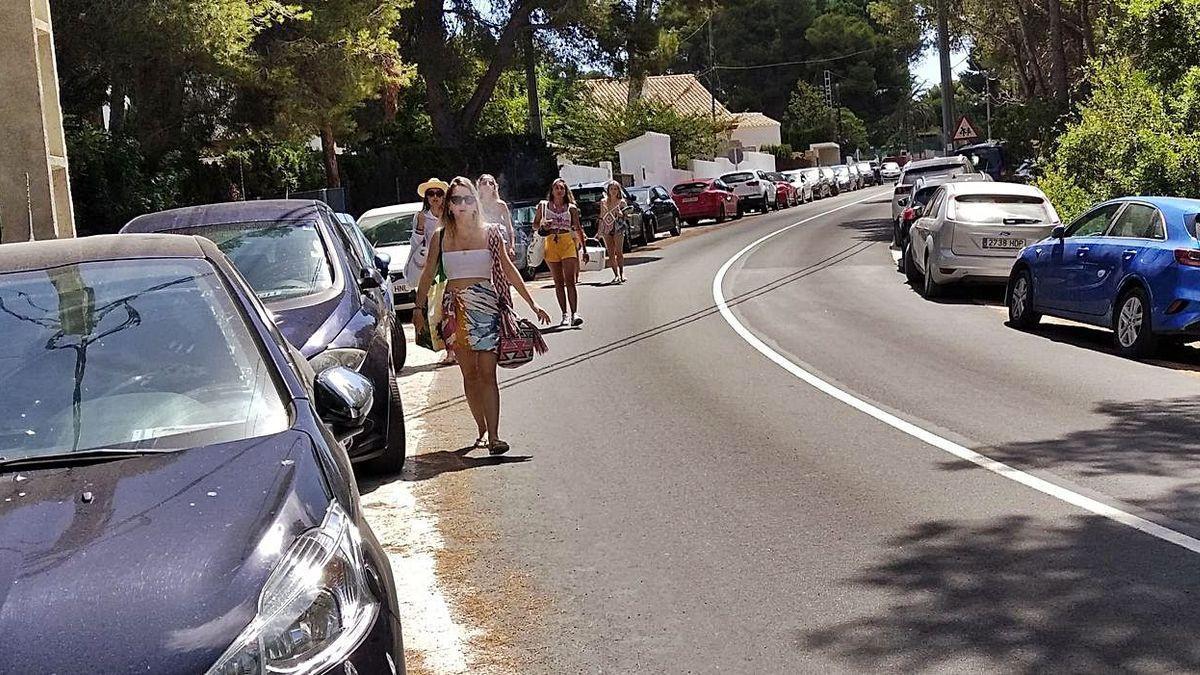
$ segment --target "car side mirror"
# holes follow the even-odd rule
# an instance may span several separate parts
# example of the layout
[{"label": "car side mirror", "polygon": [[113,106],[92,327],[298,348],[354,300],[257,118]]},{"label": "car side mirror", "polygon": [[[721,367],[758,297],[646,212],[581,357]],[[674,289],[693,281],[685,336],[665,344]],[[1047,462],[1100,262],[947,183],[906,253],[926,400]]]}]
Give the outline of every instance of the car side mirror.
[{"label": "car side mirror", "polygon": [[374,261],[376,268],[385,277],[390,273],[391,257],[388,253],[382,252],[376,252],[375,254]]},{"label": "car side mirror", "polygon": [[328,424],[343,428],[357,428],[363,426],[371,410],[374,399],[374,388],[370,381],[359,373],[344,366],[333,366],[322,371],[316,376],[314,401],[319,415]]},{"label": "car side mirror", "polygon": [[382,287],[384,283],[384,277],[380,270],[374,267],[362,268],[360,275],[359,284],[360,289],[365,291]]},{"label": "car side mirror", "polygon": [[1051,233],[1051,237],[1057,239],[1061,240],[1065,239],[1066,229],[1065,225],[1057,225],[1053,227]]},{"label": "car side mirror", "polygon": [[628,206],[622,211],[626,215],[632,215],[638,213],[638,209],[633,206]]},{"label": "car side mirror", "polygon": [[906,207],[909,203],[909,199],[906,197],[902,197],[897,201],[898,205],[902,207]]}]

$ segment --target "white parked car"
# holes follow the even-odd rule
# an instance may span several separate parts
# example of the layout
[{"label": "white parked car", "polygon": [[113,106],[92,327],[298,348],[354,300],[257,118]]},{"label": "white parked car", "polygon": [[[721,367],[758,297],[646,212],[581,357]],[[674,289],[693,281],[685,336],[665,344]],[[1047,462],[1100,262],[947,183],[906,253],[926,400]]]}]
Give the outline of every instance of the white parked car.
[{"label": "white parked car", "polygon": [[391,284],[397,310],[413,309],[417,279],[407,280],[404,270],[410,255],[411,238],[416,218],[423,208],[423,202],[410,203],[378,208],[365,212],[358,220],[358,226],[377,252],[386,253],[390,258],[388,278]]},{"label": "white parked car", "polygon": [[728,173],[720,177],[720,180],[730,186],[739,199],[738,203],[739,213],[752,209],[756,209],[764,213],[772,209],[778,209],[777,200],[777,188],[774,182],[762,170],[747,170]]},{"label": "white parked car", "polygon": [[880,172],[881,180],[894,182],[898,180],[902,172],[900,165],[896,162],[884,162],[880,168]]},{"label": "white parked car", "polygon": [[1013,262],[1025,245],[1044,239],[1061,221],[1053,206],[1040,189],[1027,185],[986,181],[945,183],[938,189],[911,227],[904,253],[904,268],[909,280],[927,297],[936,297],[945,285],[965,281],[1007,283]]},{"label": "white parked car", "polygon": [[813,201],[815,197],[814,192],[814,185],[808,179],[804,170],[799,169],[782,172],[785,177],[789,180],[796,190],[799,202],[806,203]]}]

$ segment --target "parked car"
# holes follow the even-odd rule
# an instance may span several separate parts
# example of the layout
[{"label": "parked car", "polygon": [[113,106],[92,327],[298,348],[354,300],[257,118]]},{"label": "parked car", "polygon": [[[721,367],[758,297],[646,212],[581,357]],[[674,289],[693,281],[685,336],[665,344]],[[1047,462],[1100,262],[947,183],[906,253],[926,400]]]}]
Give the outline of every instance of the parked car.
[{"label": "parked car", "polygon": [[713,219],[720,224],[728,219],[741,217],[737,197],[731,188],[719,179],[708,179],[685,182],[675,185],[672,191],[672,197],[683,219],[690,225],[695,225],[702,219]]},{"label": "parked car", "polygon": [[791,183],[790,179],[778,172],[768,172],[767,177],[776,184],[776,202],[780,208],[789,208],[798,204],[798,199],[795,187]]},{"label": "parked car", "polygon": [[398,472],[404,463],[405,445],[403,410],[396,378],[406,356],[406,343],[383,289],[385,282],[374,261],[362,260],[325,203],[305,200],[262,200],[189,207],[139,216],[123,227],[121,233],[161,232],[200,235],[212,240],[224,251],[270,311],[285,337],[296,347],[317,373],[340,364],[364,375],[373,383],[375,400],[365,431],[355,439],[350,451],[355,462],[367,462],[371,471]]},{"label": "parked car", "polygon": [[857,183],[848,166],[843,164],[831,167],[834,173],[837,184],[840,192],[848,192],[857,189]]},{"label": "parked car", "polygon": [[752,209],[765,213],[776,206],[777,192],[762,170],[747,170],[728,173],[721,176],[720,180],[731,187],[739,200],[739,207],[742,213]]},{"label": "parked car", "polygon": [[799,170],[812,187],[813,195],[813,199],[823,199],[832,196],[833,192],[833,186],[819,166]]},{"label": "parked car", "polygon": [[909,279],[920,288],[925,297],[937,297],[946,285],[967,281],[1003,283],[1008,279],[1013,261],[1026,244],[1046,237],[1060,221],[1052,204],[1038,188],[1019,184],[973,181],[947,183],[939,187],[920,217],[913,223],[904,252],[904,267]]},{"label": "parked car", "polygon": [[666,188],[660,185],[633,187],[627,190],[635,205],[643,211],[643,222],[647,224],[645,230],[651,242],[659,232],[668,232],[673,236],[678,236],[681,232],[682,217],[670,194]]},{"label": "parked car", "polygon": [[[335,217],[345,233],[359,253],[362,260],[371,260],[375,262],[376,267],[385,278],[390,274],[391,258],[389,254],[377,251],[358,226],[356,220],[348,213],[334,213]],[[395,311],[394,293],[392,284],[385,282],[383,289],[387,297],[389,306]]]},{"label": "parked car", "polygon": [[883,179],[881,176],[881,163],[877,160],[869,160],[869,166],[874,178],[874,183],[877,185],[882,185]]},{"label": "parked car", "polygon": [[514,264],[525,280],[532,280],[540,269],[544,268],[544,240],[534,232],[532,227],[536,214],[537,207],[541,199],[509,200],[510,217],[514,230],[514,250],[516,254]]},{"label": "parked car", "polygon": [[[571,187],[580,211],[581,223],[587,238],[596,238],[598,234],[598,224],[600,203],[603,199],[606,182],[579,184]],[[629,232],[625,242],[626,253],[634,246],[648,245],[655,239],[654,232],[657,228],[650,218],[651,212],[644,204],[638,205],[630,191],[622,186],[622,193],[626,202],[633,207],[629,214]]]},{"label": "parked car", "polygon": [[830,187],[830,192],[831,196],[838,196],[842,191],[841,185],[837,175],[833,167],[819,167],[819,169],[826,182]]},{"label": "parked car", "polygon": [[372,209],[364,213],[357,221],[358,226],[376,251],[388,256],[387,278],[398,310],[411,310],[413,306],[417,279],[408,280],[405,276],[405,270],[410,254],[411,239],[416,220],[423,208],[422,201]]},{"label": "parked car", "polygon": [[1024,249],[1013,266],[1006,295],[1011,324],[1022,329],[1034,325],[1046,314],[1112,329],[1119,354],[1134,358],[1150,356],[1162,340],[1194,341],[1200,333],[1200,233],[1196,224],[1200,200],[1156,197],[1128,197],[1098,204],[1067,226],[1055,227],[1050,236]]},{"label": "parked car", "polygon": [[806,176],[803,169],[797,169],[783,172],[784,176],[789,179],[797,194],[798,203],[807,203],[813,201],[815,197],[813,185]]},{"label": "parked car", "polygon": [[856,162],[850,161],[846,165],[854,185],[854,190],[862,189],[865,185],[865,180]]},{"label": "parked car", "polygon": [[350,462],[335,433],[352,434],[365,423],[373,400],[371,382],[344,365],[314,375],[222,252],[204,238],[166,235],[109,235],[0,245],[0,375],[3,379],[0,470],[17,478],[0,482],[5,609],[0,615],[0,669],[10,672],[127,673],[403,672],[404,664],[396,589],[389,561],[363,515]]},{"label": "parked car", "polygon": [[901,177],[902,170],[899,164],[895,162],[889,161],[883,163],[880,168],[880,175],[881,181],[888,181],[895,182]]},{"label": "parked car", "polygon": [[862,178],[863,186],[874,186],[879,184],[875,171],[869,162],[859,162],[856,166]]},{"label": "parked car", "polygon": [[950,176],[963,173],[975,173],[975,169],[968,158],[960,156],[947,157],[909,162],[904,168],[898,180],[893,192],[892,215],[893,221],[897,221],[903,211],[908,205],[915,186],[919,179],[943,176]]},{"label": "parked car", "polygon": [[[909,230],[913,222],[923,215],[925,206],[930,202],[940,186],[950,182],[962,182],[979,181],[981,177],[977,174],[961,174],[953,176],[935,176],[927,178],[919,179],[913,195],[898,221],[894,222],[893,245],[897,251],[903,252],[907,246]],[[905,272],[904,260],[903,255],[898,264],[899,272]]]}]

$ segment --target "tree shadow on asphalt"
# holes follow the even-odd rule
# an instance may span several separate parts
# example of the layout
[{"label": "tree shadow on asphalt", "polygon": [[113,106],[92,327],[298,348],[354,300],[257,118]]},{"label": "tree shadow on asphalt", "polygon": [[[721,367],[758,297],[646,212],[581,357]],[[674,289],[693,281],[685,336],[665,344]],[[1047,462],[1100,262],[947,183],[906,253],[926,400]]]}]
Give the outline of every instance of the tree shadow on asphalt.
[{"label": "tree shadow on asphalt", "polygon": [[[964,672],[967,667],[1027,673],[1056,672],[1175,672],[1200,670],[1200,647],[1194,638],[1200,629],[1200,582],[1195,574],[1195,554],[1100,517],[1080,515],[1057,527],[1048,521],[1024,517],[997,518],[982,524],[977,521],[934,520],[918,525],[885,543],[890,554],[845,582],[847,589],[884,595],[889,605],[868,615],[797,634],[797,648],[824,653],[864,671],[912,672],[936,669]],[[1169,511],[1173,496],[1158,506]]]},{"label": "tree shadow on asphalt", "polygon": [[[1056,438],[1016,443],[977,449],[987,457],[1024,469],[1051,469],[1072,468],[1082,476],[1129,475],[1164,477],[1184,476],[1200,467],[1200,398],[1174,398],[1126,402],[1108,401],[1096,405],[1092,412],[1110,419],[1105,427],[1074,431]],[[953,460],[942,465],[948,471],[975,468],[974,464]]]},{"label": "tree shadow on asphalt", "polygon": [[[1026,331],[1032,334],[1063,344],[1113,356],[1119,358],[1115,346],[1112,332],[1098,327],[1072,323],[1042,323]],[[1143,359],[1142,363],[1167,369],[1191,372],[1200,372],[1200,350],[1193,344],[1183,344],[1171,342],[1162,342],[1153,358]]]},{"label": "tree shadow on asphalt", "polygon": [[[594,348],[586,352],[535,368],[525,370],[518,375],[500,383],[499,388],[503,390],[535,380],[673,331],[718,314],[719,310],[715,304],[702,309],[636,333]],[[871,247],[873,243],[859,242],[830,255],[823,259],[766,284],[726,299],[727,306],[732,307],[767,294],[849,259]],[[464,404],[466,397],[459,395],[405,414],[405,421],[418,419],[428,414]],[[542,330],[543,334],[558,332],[552,328]]]},{"label": "tree shadow on asphalt", "polygon": [[861,219],[863,220],[840,221],[836,224],[841,228],[854,231],[854,239],[858,241],[883,242],[892,242],[894,234],[892,221],[888,219]]},{"label": "tree shadow on asphalt", "polygon": [[447,473],[453,473],[473,469],[523,463],[533,460],[531,455],[484,455],[475,457],[467,456],[471,452],[487,453],[486,449],[467,447],[452,451],[440,451],[411,455],[406,458],[404,467],[399,474],[369,476],[358,481],[361,494],[366,495],[383,485],[393,482],[397,479],[407,482],[416,482],[428,480]]}]

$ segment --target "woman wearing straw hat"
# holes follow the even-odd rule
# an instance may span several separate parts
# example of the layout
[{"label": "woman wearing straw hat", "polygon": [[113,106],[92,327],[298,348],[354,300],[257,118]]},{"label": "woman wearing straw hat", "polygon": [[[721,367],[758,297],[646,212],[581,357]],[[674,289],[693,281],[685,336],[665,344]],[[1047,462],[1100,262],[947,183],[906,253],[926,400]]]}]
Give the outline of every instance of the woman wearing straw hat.
[{"label": "woman wearing straw hat", "polygon": [[[410,256],[405,268],[405,276],[409,281],[420,279],[426,265],[430,243],[444,212],[446,193],[449,187],[447,183],[435,177],[420,184],[417,189],[417,194],[423,199],[423,209],[416,219],[412,233],[410,249]],[[445,280],[437,280],[431,286],[428,296],[429,304],[421,302],[422,298],[417,299],[417,311],[423,311],[423,307],[428,306],[433,310],[435,316],[427,317],[432,325],[437,325],[440,319],[441,298],[445,288]],[[445,345],[440,336],[434,332],[430,334],[432,346],[436,349],[446,348],[446,355],[441,361],[441,365],[452,365],[455,361],[451,345]]]}]

